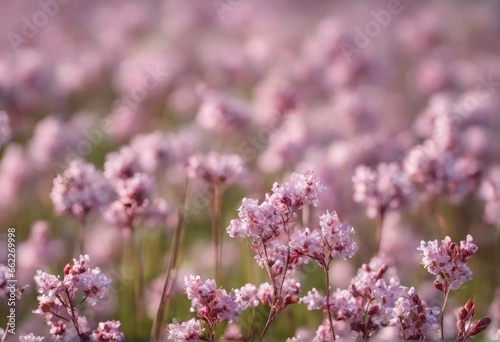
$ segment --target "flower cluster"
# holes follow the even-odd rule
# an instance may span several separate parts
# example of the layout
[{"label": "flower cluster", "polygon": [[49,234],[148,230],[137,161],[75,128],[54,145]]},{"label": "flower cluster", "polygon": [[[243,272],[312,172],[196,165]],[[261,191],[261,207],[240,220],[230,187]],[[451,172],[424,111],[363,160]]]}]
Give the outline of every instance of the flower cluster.
[{"label": "flower cluster", "polygon": [[[297,303],[300,286],[293,278],[295,267],[299,262],[300,258],[292,254],[293,238],[291,234],[291,228],[294,222],[295,212],[308,204],[315,206],[319,203],[318,195],[325,190],[323,185],[318,181],[312,171],[306,171],[302,173],[293,173],[290,177],[289,181],[282,184],[274,183],[271,194],[267,194],[264,202],[259,205],[258,200],[244,199],[239,209],[239,219],[231,221],[227,231],[231,237],[245,237],[249,239],[252,247],[256,253],[255,260],[265,270],[272,284],[267,284],[268,291],[264,291],[266,285],[262,285],[259,289],[259,294],[261,301],[270,305],[272,309],[270,317],[274,317],[277,313],[289,304]],[[284,233],[288,238],[289,242],[285,243],[279,238]]]},{"label": "flower cluster", "polygon": [[465,241],[461,241],[459,246],[451,240],[448,236],[439,244],[437,240],[426,242],[422,241],[420,247],[417,248],[420,252],[422,256],[422,265],[432,274],[436,276],[434,283],[435,288],[446,293],[450,290],[456,290],[464,283],[472,279],[472,272],[467,265],[467,263],[479,248],[473,242],[472,236],[468,235]]},{"label": "flower cluster", "polygon": [[72,161],[64,172],[56,177],[53,182],[53,187],[50,196],[55,208],[55,211],[60,214],[65,213],[81,220],[92,210],[100,210],[112,200],[113,192],[111,187],[93,165],[77,159]]},{"label": "flower cluster", "polygon": [[456,201],[460,200],[475,187],[480,173],[480,168],[478,162],[472,159],[459,156],[449,151],[442,150],[436,142],[432,140],[427,140],[421,145],[416,146],[409,151],[404,161],[404,170],[410,180],[430,198],[440,195],[448,196],[451,200]]},{"label": "flower cluster", "polygon": [[495,167],[489,171],[487,175],[483,180],[481,184],[480,191],[480,195],[485,202],[485,206],[483,218],[486,222],[493,224],[500,224],[500,167]]},{"label": "flower cluster", "polygon": [[237,315],[241,312],[241,308],[235,300],[233,292],[229,296],[225,290],[217,288],[215,281],[210,279],[202,283],[200,276],[195,276],[191,275],[184,280],[187,297],[191,300],[191,310],[197,312],[197,315],[211,325],[225,321],[232,322],[238,321]]},{"label": "flower cluster", "polygon": [[0,111],[0,146],[3,146],[11,139],[12,131],[8,114],[4,111]]},{"label": "flower cluster", "polygon": [[400,337],[405,340],[424,340],[431,331],[435,330],[438,326],[438,316],[440,312],[439,308],[435,307],[431,308],[423,301],[419,297],[415,292],[413,287],[406,292],[396,301],[392,310],[392,318],[391,323],[399,327]]},{"label": "flower cluster", "polygon": [[[208,329],[209,339],[213,341],[216,324],[226,321],[230,323],[238,321],[238,316],[244,308],[241,304],[241,296],[239,301],[234,291],[231,291],[229,295],[225,290],[217,288],[215,281],[210,279],[203,282],[199,276],[190,275],[184,278],[185,291],[188,297],[191,301],[191,311],[196,312],[199,317],[208,324]],[[179,324],[178,323],[170,324],[169,329],[169,339],[180,340],[186,340],[199,339],[202,331],[200,321],[193,320]]]},{"label": "flower cluster", "polygon": [[124,337],[123,333],[118,329],[122,324],[118,321],[113,320],[113,321],[100,322],[97,329],[92,333],[92,339],[96,341],[121,341]]},{"label": "flower cluster", "polygon": [[208,91],[204,98],[196,117],[197,122],[206,129],[218,133],[225,133],[242,127],[250,121],[250,111],[247,105],[236,98],[230,97],[226,95]]},{"label": "flower cluster", "polygon": [[292,249],[291,258],[303,258],[306,263],[308,258],[315,261],[323,268],[327,268],[333,259],[338,257],[345,260],[354,256],[358,249],[357,243],[350,237],[354,233],[354,229],[346,223],[341,223],[336,212],[331,213],[327,211],[320,218],[320,229],[315,229],[311,231],[307,228],[294,234],[290,242],[290,246]]},{"label": "flower cluster", "polygon": [[209,184],[223,185],[232,183],[240,179],[244,172],[244,161],[240,156],[235,154],[221,155],[211,152],[206,156],[196,155],[189,158],[187,167],[189,176],[193,178],[197,177],[203,180]]},{"label": "flower cluster", "polygon": [[60,340],[71,335],[66,322],[72,324],[79,339],[88,339],[91,335],[100,341],[120,341],[123,336],[118,330],[120,323],[115,321],[111,322],[100,323],[98,328],[93,333],[85,316],[79,315],[77,309],[84,301],[94,306],[105,296],[110,287],[111,281],[101,271],[98,267],[90,267],[90,259],[88,255],[82,255],[78,259],[73,259],[73,265],[67,264],[64,269],[64,275],[63,279],[39,270],[34,278],[40,294],[37,298],[39,302],[38,309],[33,312],[42,316],[50,327],[50,332],[54,340]]},{"label": "flower cluster", "polygon": [[234,292],[235,300],[242,309],[251,308],[256,308],[259,304],[258,288],[252,284],[247,284],[239,289],[235,289]]},{"label": "flower cluster", "polygon": [[204,330],[201,325],[201,321],[194,318],[188,321],[180,323],[173,323],[169,324],[168,329],[168,334],[167,339],[175,341],[199,341]]},{"label": "flower cluster", "polygon": [[154,225],[158,223],[164,223],[169,211],[168,205],[163,199],[157,198],[151,201],[155,181],[154,177],[142,171],[141,166],[137,163],[136,153],[129,147],[124,147],[118,152],[111,153],[106,157],[106,161],[104,167],[104,174],[112,184],[117,195],[117,199],[110,203],[104,211],[103,216],[108,223],[116,227],[125,229],[124,231],[127,235],[133,229],[135,220],[139,218],[145,219],[150,225]]},{"label": "flower cluster", "polygon": [[382,263],[380,259],[373,259],[369,264],[364,264],[358,271],[357,275],[352,279],[348,289],[344,290],[337,289],[332,295],[330,302],[330,310],[338,320],[345,320],[349,325],[351,329],[357,336],[365,339],[370,337],[384,327],[390,324],[391,317],[390,313],[395,306],[398,299],[404,291],[404,287],[400,285],[399,278],[393,274],[384,279],[388,269],[387,265]]},{"label": "flower cluster", "polygon": [[366,205],[368,217],[374,218],[378,215],[382,217],[387,210],[395,210],[400,208],[408,202],[412,193],[411,183],[402,172],[396,163],[379,163],[375,171],[364,165],[358,166],[355,170],[352,179],[354,190],[354,199],[355,201]]}]

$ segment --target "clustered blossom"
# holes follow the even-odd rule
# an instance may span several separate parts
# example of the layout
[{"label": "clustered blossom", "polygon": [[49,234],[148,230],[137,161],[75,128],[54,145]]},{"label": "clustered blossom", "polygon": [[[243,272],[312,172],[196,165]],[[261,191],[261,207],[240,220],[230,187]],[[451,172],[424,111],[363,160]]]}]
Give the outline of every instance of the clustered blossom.
[{"label": "clustered blossom", "polygon": [[218,133],[226,133],[245,126],[250,120],[250,111],[247,105],[236,98],[221,94],[208,91],[204,98],[196,117],[197,122],[206,129]]},{"label": "clustered blossom", "polygon": [[[280,296],[276,297],[274,293],[274,286],[266,282],[267,283],[262,283],[259,287],[258,292],[258,296],[262,304],[266,305],[266,304],[272,307],[277,303],[281,306],[278,311],[287,306],[288,305],[297,303],[300,301],[301,285],[291,274],[287,274],[286,278],[284,279],[282,288],[280,290]],[[277,315],[277,312],[273,313]]]},{"label": "clustered blossom", "polygon": [[481,198],[485,201],[484,216],[483,217],[484,221],[493,224],[500,224],[500,167],[494,167],[483,180],[480,187],[480,194]]},{"label": "clustered blossom", "polygon": [[243,159],[239,155],[235,154],[219,155],[213,152],[212,152],[205,156],[197,155],[191,156],[188,160],[187,170],[190,177],[201,179],[209,184],[218,185],[230,184],[240,180],[245,171]]},{"label": "clustered blossom", "polygon": [[334,339],[330,325],[328,320],[324,320],[323,322],[318,328],[314,337],[313,342],[321,342],[334,341]]},{"label": "clustered blossom", "polygon": [[224,321],[233,322],[237,321],[237,316],[241,311],[241,306],[235,301],[234,292],[228,295],[225,290],[217,288],[215,281],[210,279],[202,282],[200,277],[191,275],[184,280],[186,293],[191,302],[191,310],[197,312],[198,316],[206,321],[210,324],[220,323]]},{"label": "clustered blossom", "polygon": [[352,331],[356,333],[359,337],[368,338],[378,331],[382,328],[389,325],[391,317],[390,313],[395,306],[396,302],[405,289],[400,285],[399,280],[395,275],[389,276],[387,280],[383,278],[389,268],[379,260],[373,259],[369,265],[365,264],[359,269],[357,274],[352,280],[347,290],[342,290],[338,289],[331,295],[330,302],[330,310],[338,320],[343,320],[348,323]]},{"label": "clustered blossom", "polygon": [[475,311],[475,307],[474,303],[469,299],[464,306],[459,309],[458,315],[457,326],[458,332],[457,341],[461,342],[465,341],[487,329],[491,322],[491,320],[487,315],[478,320],[472,323],[472,319],[474,315]]},{"label": "clustered blossom", "polygon": [[[31,333],[27,335],[20,335],[19,337],[19,341],[23,341],[30,342],[28,341],[36,342],[40,342],[44,340],[45,338],[42,336],[36,336],[32,333]],[[0,336],[1,338],[1,333]]]},{"label": "clustered blossom", "polygon": [[53,186],[50,197],[58,214],[67,214],[80,219],[84,218],[91,210],[99,210],[112,200],[112,189],[100,173],[96,171],[93,165],[77,159],[72,161],[64,172],[56,177],[53,182]]},{"label": "clustered blossom", "polygon": [[448,196],[451,200],[456,201],[460,200],[475,187],[477,182],[480,171],[480,167],[477,161],[469,158],[456,155],[452,152],[440,149],[437,143],[432,140],[427,140],[421,145],[416,146],[409,151],[404,161],[404,170],[409,179],[430,198],[440,195]]},{"label": "clustered blossom", "polygon": [[[33,312],[42,316],[50,327],[50,333],[54,340],[60,340],[67,336],[67,324],[59,318],[63,317],[73,325],[79,338],[82,339],[87,338],[91,335],[100,337],[99,341],[120,341],[123,335],[117,330],[120,323],[116,321],[101,323],[97,329],[92,333],[89,323],[85,317],[80,315],[76,309],[81,303],[87,302],[94,306],[104,297],[110,288],[111,280],[104,275],[98,267],[92,268],[90,265],[90,259],[88,255],[82,255],[78,259],[73,259],[73,265],[67,264],[64,269],[64,277],[62,280],[58,277],[39,270],[34,278],[38,288],[38,297],[39,305],[38,309]],[[83,293],[83,298],[80,303],[76,303],[77,292]]]},{"label": "clustered blossom", "polygon": [[302,303],[307,305],[307,309],[311,311],[312,310],[319,310],[325,308],[325,297],[320,294],[316,289],[317,288],[314,288],[310,291],[309,291],[307,295],[302,298]]},{"label": "clustered blossom", "polygon": [[290,242],[290,246],[292,249],[292,258],[296,257],[306,262],[308,258],[317,262],[322,267],[326,269],[334,258],[340,257],[345,260],[354,256],[358,249],[357,243],[352,240],[351,236],[354,232],[354,229],[346,223],[340,222],[337,213],[326,211],[320,218],[320,229],[315,229],[311,231],[307,228],[294,234]]},{"label": "clustered blossom", "polygon": [[130,144],[130,148],[135,154],[136,158],[133,162],[137,162],[139,168],[149,174],[153,174],[167,167],[170,163],[174,163],[177,159],[175,152],[171,145],[170,139],[163,133],[159,131],[157,131],[150,134],[142,135],[138,135],[133,138]]},{"label": "clustered blossom", "polygon": [[251,308],[256,308],[259,304],[258,289],[255,285],[251,284],[247,284],[239,289],[234,289],[235,300],[242,309]]},{"label": "clustered blossom", "polygon": [[[243,198],[242,204],[239,209],[239,218],[231,221],[227,231],[231,237],[247,237],[256,253],[255,259],[260,267],[264,268],[271,282],[259,285],[258,296],[261,302],[271,306],[269,322],[286,306],[300,301],[301,284],[293,278],[297,265],[307,263],[309,259],[316,261],[326,273],[330,264],[333,259],[339,257],[344,259],[351,258],[356,252],[358,247],[351,237],[355,230],[346,223],[341,223],[336,213],[325,212],[320,218],[320,227],[312,230],[307,229],[291,231],[297,211],[305,205],[317,206],[319,202],[319,194],[325,191],[325,187],[318,181],[313,171],[306,171],[302,173],[293,173],[288,181],[281,184],[274,183],[271,194],[266,194],[265,200],[259,205],[257,200]],[[304,299],[310,308],[328,308],[322,302],[311,297]],[[284,243],[285,234],[288,239],[288,243]]]},{"label": "clustered blossom", "polygon": [[319,205],[319,200],[318,195],[326,191],[325,187],[316,177],[313,170],[307,170],[301,173],[292,173],[288,181],[281,184],[274,182],[272,189],[272,194],[266,196],[266,201],[275,207],[277,214],[281,215],[290,214],[294,211],[301,209],[305,205],[310,204],[315,207]]},{"label": "clustered blossom", "polygon": [[430,332],[438,327],[438,316],[441,310],[437,307],[429,308],[424,300],[423,302],[415,292],[415,289],[412,287],[397,300],[392,311],[392,318],[391,323],[399,327],[400,337],[406,340],[423,340]]},{"label": "clustered blossom", "polygon": [[9,276],[10,274],[9,269],[6,265],[0,264],[0,298],[7,300],[9,296],[8,284]]},{"label": "clustered blossom", "polygon": [[148,224],[152,226],[158,223],[164,223],[169,212],[168,205],[163,199],[157,198],[151,201],[155,181],[154,177],[142,171],[136,160],[136,156],[133,150],[128,147],[124,147],[118,152],[111,153],[106,157],[106,161],[104,167],[104,174],[113,185],[117,198],[107,206],[103,213],[104,219],[110,224],[119,228],[125,228],[127,233],[133,229],[134,222],[138,217],[145,219]]},{"label": "clustered blossom", "polygon": [[4,111],[0,111],[0,146],[3,146],[11,139],[12,131],[8,114]]},{"label": "clustered blossom", "polygon": [[436,276],[436,280],[434,281],[434,285],[437,289],[446,293],[450,290],[456,290],[464,283],[472,279],[472,272],[467,265],[467,263],[479,248],[473,242],[472,235],[467,235],[466,241],[461,241],[459,246],[451,240],[448,236],[439,244],[437,240],[426,242],[422,241],[420,247],[416,249],[419,250],[422,256],[422,265],[432,274]]},{"label": "clustered blossom", "polygon": [[232,219],[227,230],[230,237],[246,237],[250,239],[254,245],[258,246],[263,243],[267,243],[271,239],[280,235],[283,229],[280,217],[276,213],[275,207],[265,201],[259,205],[257,200],[244,198],[241,205],[238,210],[239,219]]},{"label": "clustered blossom", "polygon": [[92,339],[96,341],[119,341],[123,340],[124,334],[118,330],[121,324],[119,321],[112,321],[100,322],[97,329],[92,333]]},{"label": "clustered blossom", "polygon": [[384,216],[385,211],[399,209],[409,201],[412,191],[411,184],[396,163],[379,163],[375,171],[364,165],[358,166],[355,170],[352,179],[354,191],[354,201],[365,204],[367,209],[367,216],[374,219],[377,215]]},{"label": "clustered blossom", "polygon": [[180,323],[173,323],[169,324],[168,329],[168,335],[166,339],[176,341],[197,341],[201,339],[201,335],[205,329],[201,325],[201,321],[194,318],[188,321]]}]

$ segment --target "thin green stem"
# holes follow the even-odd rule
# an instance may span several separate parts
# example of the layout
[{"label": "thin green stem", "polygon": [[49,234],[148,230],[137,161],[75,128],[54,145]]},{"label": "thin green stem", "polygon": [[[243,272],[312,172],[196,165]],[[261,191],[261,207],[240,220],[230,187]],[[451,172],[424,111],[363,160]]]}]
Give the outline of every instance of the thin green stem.
[{"label": "thin green stem", "polygon": [[267,331],[271,322],[274,318],[275,314],[276,315],[274,307],[274,302],[273,300],[273,305],[271,306],[271,310],[268,317],[266,324],[262,332],[260,337],[259,342],[262,342],[265,334]]},{"label": "thin green stem", "polygon": [[327,265],[324,269],[326,281],[326,305],[329,322],[333,338],[334,342],[336,339],[336,337],[333,325],[333,321],[332,316],[330,309],[330,301],[329,303],[330,297],[330,289],[329,270]]},{"label": "thin green stem", "polygon": [[376,236],[377,245],[376,246],[376,254],[379,254],[381,246],[382,238],[383,234],[383,230],[385,213],[385,209],[381,208],[377,213],[376,220],[377,225]]},{"label": "thin green stem", "polygon": [[435,198],[433,199],[432,200],[432,207],[436,220],[437,220],[441,235],[444,239],[448,234],[448,229],[445,218],[440,210],[439,205],[439,200]]},{"label": "thin green stem", "polygon": [[441,338],[442,341],[444,341],[444,313],[446,306],[448,298],[449,293],[449,289],[447,285],[447,287],[445,293],[444,301],[443,304],[440,317]]},{"label": "thin green stem", "polygon": [[174,235],[174,239],[170,251],[169,265],[165,277],[165,279],[159,306],[152,328],[151,335],[151,340],[156,342],[161,337],[161,333],[166,310],[170,296],[171,285],[173,282],[173,272],[177,266],[177,263],[182,242],[183,231],[185,224],[184,210],[186,205],[188,184],[188,180],[186,180],[182,196],[181,204],[178,211],[178,220],[176,229]]},{"label": "thin green stem", "polygon": [[86,215],[84,214],[78,219],[79,227],[79,246],[80,254],[83,255],[85,254],[85,229]]},{"label": "thin green stem", "polygon": [[256,314],[255,307],[252,307],[252,320],[250,328],[248,335],[246,339],[246,341],[251,341],[251,339],[253,331],[255,320]]},{"label": "thin green stem", "polygon": [[221,285],[222,279],[222,262],[223,240],[223,236],[220,222],[221,220],[221,185],[217,184],[212,185],[214,195],[212,211],[212,230],[214,242],[214,248],[215,278],[217,283]]}]

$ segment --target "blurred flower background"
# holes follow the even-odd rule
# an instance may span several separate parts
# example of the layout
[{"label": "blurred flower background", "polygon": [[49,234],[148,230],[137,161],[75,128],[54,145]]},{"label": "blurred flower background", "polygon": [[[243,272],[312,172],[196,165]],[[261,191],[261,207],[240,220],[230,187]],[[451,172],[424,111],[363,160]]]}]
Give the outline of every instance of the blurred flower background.
[{"label": "blurred flower background", "polygon": [[[244,302],[250,310],[233,309],[240,321],[228,314],[206,338],[244,339],[254,328],[256,340],[273,312],[277,293],[262,286],[274,272],[282,275],[283,303],[265,335],[269,339],[332,339],[330,328],[314,301],[323,299],[313,288],[325,294],[325,271],[333,292],[369,278],[381,270],[412,290],[403,295],[387,285],[392,310],[408,298],[442,308],[444,292],[422,266],[423,241],[442,240],[447,236],[471,250],[468,234],[473,236],[477,251],[465,267],[459,281],[452,283],[444,318],[444,337],[455,338],[459,308],[468,314],[473,299],[477,316],[489,315],[492,324],[481,337],[493,338],[500,327],[500,125],[500,3],[495,1],[445,2],[399,0],[352,2],[276,0],[105,1],[43,0],[32,2],[4,2],[0,22],[0,252],[0,264],[7,264],[7,227],[16,227],[17,287],[28,285],[16,305],[16,335],[75,338],[60,323],[47,323],[39,297],[50,296],[37,270],[67,278],[85,294],[76,325],[99,341],[129,339],[167,338],[170,323],[171,339],[197,338],[202,331],[189,305],[205,311],[192,287],[204,286],[231,305]],[[287,275],[288,260],[280,272],[255,255],[267,240],[281,241],[290,230],[290,250],[297,251],[293,282]],[[341,304],[325,304],[339,307],[334,324],[338,337],[399,338],[388,317],[379,318],[381,326],[368,333],[347,320]],[[308,239],[321,239],[320,231],[340,219],[321,215],[336,211],[343,221],[338,241],[347,241],[325,260],[323,244],[307,264]],[[89,254],[93,268],[81,267],[89,278],[74,280],[65,265],[75,257],[75,271],[81,255]],[[7,281],[0,271],[0,328],[7,327]],[[193,275],[218,281],[203,285]],[[294,236],[291,229],[310,227]],[[265,230],[283,223],[283,230]],[[274,245],[277,260],[282,250]],[[301,202],[292,202],[299,192]]]}]

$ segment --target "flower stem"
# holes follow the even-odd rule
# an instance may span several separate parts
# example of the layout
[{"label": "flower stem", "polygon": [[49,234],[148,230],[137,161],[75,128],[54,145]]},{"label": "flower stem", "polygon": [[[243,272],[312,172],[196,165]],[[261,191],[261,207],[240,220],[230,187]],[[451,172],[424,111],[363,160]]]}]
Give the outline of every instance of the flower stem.
[{"label": "flower stem", "polygon": [[332,315],[330,309],[330,305],[329,301],[330,297],[330,289],[329,270],[327,265],[324,269],[326,281],[326,305],[329,322],[334,342],[336,339],[335,331],[334,331]]},{"label": "flower stem", "polygon": [[376,250],[376,254],[379,254],[381,245],[383,230],[385,211],[385,209],[381,209],[377,212],[376,221],[377,225],[376,236],[377,245]]},{"label": "flower stem", "polygon": [[253,331],[255,320],[256,314],[255,307],[252,307],[252,320],[250,328],[248,335],[246,339],[246,341],[251,341],[251,339]]},{"label": "flower stem", "polygon": [[84,255],[85,253],[85,224],[86,218],[85,220],[85,215],[83,215],[78,219],[79,225],[79,231],[80,235],[79,236],[79,245],[80,255]]},{"label": "flower stem", "polygon": [[223,240],[223,236],[222,231],[220,226],[221,208],[221,186],[218,184],[213,184],[213,191],[214,195],[212,213],[212,230],[214,242],[214,247],[215,277],[217,283],[221,285],[222,279],[222,262]]},{"label": "flower stem", "polygon": [[158,309],[157,314],[153,323],[151,334],[151,340],[155,342],[161,337],[162,326],[166,310],[170,296],[171,285],[173,282],[174,271],[176,267],[182,241],[182,237],[184,226],[184,210],[187,198],[188,180],[186,180],[178,213],[178,220],[171,248],[170,249],[170,255],[168,268],[166,274],[160,302]]},{"label": "flower stem", "polygon": [[265,326],[263,331],[262,332],[260,337],[259,342],[262,342],[265,334],[267,331],[271,322],[274,318],[275,314],[276,315],[274,307],[274,302],[272,306]]},{"label": "flower stem", "polygon": [[440,317],[441,336],[441,340],[444,341],[444,313],[446,306],[448,298],[449,292],[449,288],[447,288],[445,292],[445,295],[443,304]]},{"label": "flower stem", "polygon": [[433,199],[432,202],[432,206],[440,231],[443,238],[448,235],[448,230],[447,226],[446,221],[442,213],[439,209],[439,203],[438,199]]}]

